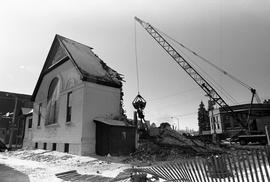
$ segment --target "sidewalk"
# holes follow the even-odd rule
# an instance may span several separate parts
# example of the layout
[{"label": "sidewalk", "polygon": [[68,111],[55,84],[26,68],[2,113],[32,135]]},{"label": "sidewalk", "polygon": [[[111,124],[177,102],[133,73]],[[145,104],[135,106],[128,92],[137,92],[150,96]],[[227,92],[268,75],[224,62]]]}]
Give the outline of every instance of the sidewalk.
[{"label": "sidewalk", "polygon": [[25,174],[19,171],[15,170],[12,168],[2,164],[0,164],[0,182],[30,182],[30,181],[29,177]]},{"label": "sidewalk", "polygon": [[63,180],[56,177],[55,174],[64,172],[72,170],[76,170],[80,175],[98,175],[104,177],[114,178],[119,173],[125,169],[131,166],[128,164],[124,164],[121,162],[121,158],[113,157],[109,157],[91,156],[93,157],[78,156],[60,152],[52,151],[48,151],[39,149],[37,150],[24,150],[8,152],[4,152],[0,153],[0,163],[19,171],[24,174],[28,176],[30,182],[36,181],[38,182],[42,181],[59,182]]}]

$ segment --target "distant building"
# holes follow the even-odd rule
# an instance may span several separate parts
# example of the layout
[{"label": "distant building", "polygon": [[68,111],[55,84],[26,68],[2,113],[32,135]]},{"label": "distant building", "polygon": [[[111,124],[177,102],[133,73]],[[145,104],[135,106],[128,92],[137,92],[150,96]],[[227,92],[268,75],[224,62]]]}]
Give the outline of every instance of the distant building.
[{"label": "distant building", "polygon": [[0,140],[7,145],[8,143],[9,145],[10,136],[14,112],[16,100],[17,98],[17,104],[15,116],[14,130],[12,138],[12,145],[19,147],[22,147],[24,129],[25,121],[23,117],[22,116],[22,112],[26,110],[30,110],[33,108],[33,104],[31,101],[31,95],[22,94],[9,92],[0,91]]},{"label": "distant building", "polygon": [[[217,132],[215,133],[220,134],[222,133],[227,135],[230,136],[240,131],[241,130],[241,126],[240,125],[236,120],[236,119],[231,116],[231,114],[225,111],[221,108],[212,109],[214,110],[209,112],[210,121],[211,133]],[[270,104],[253,104],[252,107],[251,114],[249,120],[251,130],[256,130],[263,131],[265,130],[264,126],[268,124],[269,126],[270,124]],[[246,124],[250,106],[250,104],[243,104],[241,105],[237,105],[231,106],[231,108],[234,112],[238,118]]]},{"label": "distant building", "polygon": [[96,125],[94,121],[95,117],[108,118],[112,118],[121,117],[122,113],[122,76],[109,67],[94,53],[90,47],[58,35],[56,35],[53,42],[33,93],[32,98],[34,102],[33,120],[31,129],[33,134],[32,139],[31,147],[64,152],[80,155],[88,155],[96,152]]},{"label": "distant building", "polygon": [[28,148],[29,146],[31,147],[33,136],[32,127],[33,129],[33,109],[31,109],[31,110],[25,113],[24,113],[23,117],[24,115],[25,124],[24,131],[23,144],[23,148]]}]

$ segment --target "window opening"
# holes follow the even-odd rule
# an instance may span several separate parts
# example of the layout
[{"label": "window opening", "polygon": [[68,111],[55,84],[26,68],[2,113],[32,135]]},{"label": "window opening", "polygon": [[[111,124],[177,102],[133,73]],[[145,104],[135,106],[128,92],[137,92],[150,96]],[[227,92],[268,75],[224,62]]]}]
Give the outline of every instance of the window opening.
[{"label": "window opening", "polygon": [[57,144],[55,143],[53,143],[52,146],[52,150],[55,151],[56,151]]},{"label": "window opening", "polygon": [[47,125],[56,123],[57,122],[58,110],[58,106],[59,104],[58,99],[59,101],[60,85],[59,80],[58,78],[54,78],[51,83],[48,91],[47,104],[47,115],[45,124]]},{"label": "window opening", "polygon": [[29,123],[28,124],[28,128],[32,128],[32,119],[31,117],[28,121]]},{"label": "window opening", "polygon": [[66,116],[66,122],[70,122],[71,120],[72,105],[71,98],[72,100],[72,92],[68,92],[67,97],[67,101]]},{"label": "window opening", "polygon": [[42,105],[40,102],[38,110],[38,125],[36,126],[40,126],[41,120],[41,113],[42,115],[41,111]]},{"label": "window opening", "polygon": [[68,153],[69,151],[69,145],[70,144],[66,143],[64,145],[64,152]]},{"label": "window opening", "polygon": [[216,116],[217,129],[220,129],[220,124],[219,123],[218,116]]}]

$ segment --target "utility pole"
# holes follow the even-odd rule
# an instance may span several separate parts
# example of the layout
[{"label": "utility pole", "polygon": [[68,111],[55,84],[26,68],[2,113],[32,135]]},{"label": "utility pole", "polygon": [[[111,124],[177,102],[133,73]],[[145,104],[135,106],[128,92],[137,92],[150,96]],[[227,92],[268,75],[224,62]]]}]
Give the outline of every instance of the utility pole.
[{"label": "utility pole", "polygon": [[209,118],[210,120],[210,128],[212,124],[213,127],[212,142],[216,144],[217,143],[217,139],[216,126],[216,121],[215,119],[213,109],[214,111],[214,105],[212,100],[211,97],[208,103],[208,111],[212,113],[211,114]]},{"label": "utility pole", "polygon": [[172,116],[171,119],[175,118],[176,119],[177,119],[178,130],[180,130],[179,125],[179,118],[177,117]]},{"label": "utility pole", "polygon": [[12,122],[10,126],[10,132],[9,145],[10,150],[12,147],[13,136],[15,125],[16,114],[18,101],[18,99],[15,95],[15,101],[13,115]]}]

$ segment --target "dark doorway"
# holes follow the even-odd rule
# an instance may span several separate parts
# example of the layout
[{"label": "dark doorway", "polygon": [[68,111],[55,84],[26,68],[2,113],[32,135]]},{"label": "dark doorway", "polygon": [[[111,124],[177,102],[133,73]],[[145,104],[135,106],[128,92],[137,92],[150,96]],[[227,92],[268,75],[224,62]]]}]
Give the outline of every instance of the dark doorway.
[{"label": "dark doorway", "polygon": [[69,145],[70,144],[66,143],[64,145],[64,152],[68,153],[69,151]]},{"label": "dark doorway", "polygon": [[43,149],[46,150],[47,148],[47,143],[44,143],[43,145]]},{"label": "dark doorway", "polygon": [[109,120],[95,120],[96,124],[96,153],[103,156],[109,154],[113,156],[129,155],[131,153],[135,151],[135,140],[136,128],[132,126],[126,125],[123,121]]},{"label": "dark doorway", "polygon": [[56,149],[56,145],[57,147],[56,143],[53,143],[52,146],[52,151],[55,151]]}]

